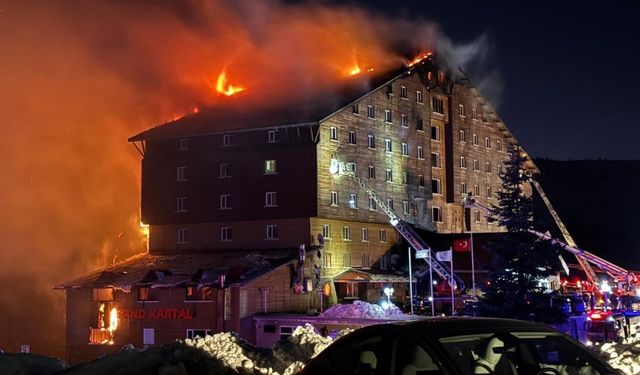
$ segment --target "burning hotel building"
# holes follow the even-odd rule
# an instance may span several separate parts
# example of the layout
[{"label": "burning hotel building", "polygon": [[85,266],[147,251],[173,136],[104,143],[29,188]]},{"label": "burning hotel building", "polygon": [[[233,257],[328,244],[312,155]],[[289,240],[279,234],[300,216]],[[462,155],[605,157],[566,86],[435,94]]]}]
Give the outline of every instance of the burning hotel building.
[{"label": "burning hotel building", "polygon": [[[130,140],[142,156],[142,220],[149,225],[148,252],[60,285],[67,295],[67,359],[72,362],[88,359],[130,343],[138,346],[159,344],[206,333],[235,331],[253,343],[260,334],[285,335],[289,332],[255,324],[256,314],[318,312],[350,296],[370,301],[378,300],[384,286],[389,284],[402,293],[409,277],[399,271],[398,254],[407,250],[384,210],[388,208],[427,236],[449,241],[470,229],[478,234],[502,231],[473,208],[467,229],[462,199],[469,191],[485,206],[496,202],[492,198],[501,185],[499,174],[509,146],[516,142],[491,106],[463,74],[449,71],[437,63],[435,55],[425,55],[411,65],[389,73],[363,72],[345,80],[345,85],[329,94],[319,91],[314,98],[256,107],[238,105],[204,110],[135,135]],[[351,171],[385,202],[384,208],[343,170]],[[456,271],[470,279],[468,259],[464,265],[456,264]],[[227,85],[224,75],[217,86]]]}]

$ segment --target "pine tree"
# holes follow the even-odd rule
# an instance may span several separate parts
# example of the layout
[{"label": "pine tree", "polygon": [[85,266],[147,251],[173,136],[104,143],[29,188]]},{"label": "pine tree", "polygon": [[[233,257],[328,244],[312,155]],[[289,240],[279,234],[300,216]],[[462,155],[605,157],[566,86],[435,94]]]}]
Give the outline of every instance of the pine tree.
[{"label": "pine tree", "polygon": [[502,188],[497,194],[498,204],[491,209],[490,220],[496,222],[508,231],[489,244],[493,262],[491,266],[489,282],[484,289],[485,293],[479,302],[476,312],[482,315],[552,322],[562,321],[566,318],[559,308],[550,308],[549,296],[539,282],[552,274],[549,261],[556,258],[554,246],[529,233],[528,230],[533,228],[533,198],[525,189],[530,187],[531,173],[525,169],[526,156],[518,146],[512,146],[509,151],[509,158],[505,163],[505,167],[500,174],[502,181]]}]

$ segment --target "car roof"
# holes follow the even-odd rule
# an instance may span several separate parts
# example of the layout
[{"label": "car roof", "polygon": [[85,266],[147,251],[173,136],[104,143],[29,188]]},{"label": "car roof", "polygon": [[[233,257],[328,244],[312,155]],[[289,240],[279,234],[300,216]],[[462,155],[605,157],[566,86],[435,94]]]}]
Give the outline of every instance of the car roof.
[{"label": "car roof", "polygon": [[489,332],[531,331],[548,332],[558,332],[550,327],[542,324],[518,320],[498,318],[462,317],[434,317],[416,321],[391,323],[394,325],[399,325],[424,335],[441,337],[462,334]]}]

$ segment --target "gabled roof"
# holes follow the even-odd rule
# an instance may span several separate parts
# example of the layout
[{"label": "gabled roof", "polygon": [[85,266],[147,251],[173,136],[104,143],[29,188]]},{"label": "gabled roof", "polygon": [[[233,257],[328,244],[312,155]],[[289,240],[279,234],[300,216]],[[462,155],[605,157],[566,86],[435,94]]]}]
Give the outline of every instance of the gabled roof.
[{"label": "gabled roof", "polygon": [[215,134],[224,131],[284,126],[300,124],[313,124],[321,121],[332,114],[405,74],[410,74],[416,66],[410,68],[404,67],[391,71],[376,75],[365,73],[346,79],[344,85],[339,88],[319,89],[311,96],[304,97],[291,101],[264,104],[260,106],[253,106],[241,101],[229,101],[221,105],[210,107],[202,110],[196,114],[188,115],[177,120],[151,128],[130,138],[129,142],[158,139],[167,139],[199,135]]},{"label": "gabled roof", "polygon": [[133,286],[144,286],[154,288],[175,287],[187,285],[202,286],[219,286],[219,275],[224,275],[225,285],[244,284],[279,267],[297,259],[298,255],[298,249],[284,249],[278,250],[233,251],[227,252],[161,255],[154,255],[147,253],[138,254],[112,266],[96,270],[78,278],[58,285],[54,289],[83,288],[112,288],[129,292]]}]

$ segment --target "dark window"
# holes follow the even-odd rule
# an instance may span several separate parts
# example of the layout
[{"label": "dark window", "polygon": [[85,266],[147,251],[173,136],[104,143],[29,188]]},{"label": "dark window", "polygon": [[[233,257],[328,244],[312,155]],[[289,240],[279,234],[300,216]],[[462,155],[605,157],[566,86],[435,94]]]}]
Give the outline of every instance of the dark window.
[{"label": "dark window", "polygon": [[443,114],[444,114],[444,108],[443,101],[444,100],[433,97],[435,98],[432,98],[432,111],[436,113]]}]

